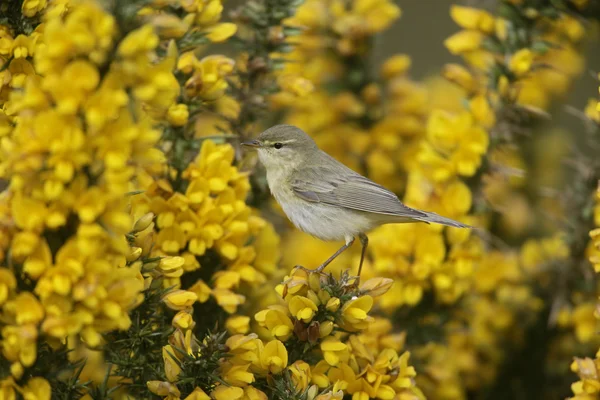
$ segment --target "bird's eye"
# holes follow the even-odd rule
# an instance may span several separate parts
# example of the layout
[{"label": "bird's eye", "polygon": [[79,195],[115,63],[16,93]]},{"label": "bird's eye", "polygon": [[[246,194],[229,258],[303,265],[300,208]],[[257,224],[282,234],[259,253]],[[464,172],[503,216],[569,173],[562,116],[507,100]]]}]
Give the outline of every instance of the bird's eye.
[{"label": "bird's eye", "polygon": [[281,149],[283,146],[283,144],[278,142],[279,143],[276,143],[272,146],[276,149]]}]

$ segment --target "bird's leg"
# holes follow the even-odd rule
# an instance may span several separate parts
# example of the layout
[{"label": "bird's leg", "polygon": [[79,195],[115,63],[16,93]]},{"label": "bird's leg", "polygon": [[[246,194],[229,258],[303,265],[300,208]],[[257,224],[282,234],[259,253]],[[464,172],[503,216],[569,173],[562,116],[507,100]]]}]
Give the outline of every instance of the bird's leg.
[{"label": "bird's leg", "polygon": [[301,266],[297,266],[295,267],[303,270],[307,272],[312,272],[321,273],[334,259],[351,246],[354,242],[355,238],[354,237],[350,240],[339,249],[330,257],[317,268],[312,270]]},{"label": "bird's leg", "polygon": [[368,245],[368,238],[364,233],[360,233],[358,236],[361,244],[362,246],[361,254],[358,271],[358,280],[360,280],[360,277],[362,268]]}]

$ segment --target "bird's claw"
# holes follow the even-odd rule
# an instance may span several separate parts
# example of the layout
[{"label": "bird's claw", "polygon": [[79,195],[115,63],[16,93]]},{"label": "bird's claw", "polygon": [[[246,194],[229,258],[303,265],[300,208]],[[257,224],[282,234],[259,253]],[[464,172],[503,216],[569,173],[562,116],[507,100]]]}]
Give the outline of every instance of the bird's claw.
[{"label": "bird's claw", "polygon": [[328,274],[324,272],[323,273],[323,268],[309,269],[300,265],[296,265],[292,270],[292,274],[297,270],[302,270],[306,272],[308,273],[306,274],[317,273],[323,276],[328,276]]}]

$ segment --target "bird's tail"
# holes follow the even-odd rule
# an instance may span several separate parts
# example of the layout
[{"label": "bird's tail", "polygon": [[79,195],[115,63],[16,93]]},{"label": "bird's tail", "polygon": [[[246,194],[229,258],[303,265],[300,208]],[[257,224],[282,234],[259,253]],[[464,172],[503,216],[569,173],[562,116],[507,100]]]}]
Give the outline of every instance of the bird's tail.
[{"label": "bird's tail", "polygon": [[453,227],[464,228],[473,228],[470,226],[462,223],[439,215],[432,212],[420,211],[427,215],[425,217],[415,218],[421,221],[429,223],[435,223]]}]

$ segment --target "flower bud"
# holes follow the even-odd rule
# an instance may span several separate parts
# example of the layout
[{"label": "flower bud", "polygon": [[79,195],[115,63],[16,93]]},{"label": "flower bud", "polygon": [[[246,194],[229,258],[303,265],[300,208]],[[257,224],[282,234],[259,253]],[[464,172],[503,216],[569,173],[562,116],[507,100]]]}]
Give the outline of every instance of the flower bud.
[{"label": "flower bud", "polygon": [[187,124],[189,116],[188,108],[186,104],[174,104],[169,107],[167,114],[167,121],[174,126],[183,126]]},{"label": "flower bud", "polygon": [[360,290],[364,293],[368,293],[370,296],[375,297],[380,296],[384,294],[390,289],[393,284],[393,280],[388,278],[373,278],[366,281],[360,285]]},{"label": "flower bud", "polygon": [[184,311],[180,311],[173,317],[172,324],[174,327],[184,331],[189,329],[193,329],[195,325],[192,316],[188,313]]},{"label": "flower bud", "polygon": [[309,286],[312,291],[317,292],[318,292],[321,287],[320,276],[320,274],[316,273],[310,273],[308,279]]},{"label": "flower bud", "polygon": [[134,225],[132,232],[136,233],[144,230],[149,227],[152,222],[154,218],[154,213],[150,212],[144,215],[137,220]]},{"label": "flower bud", "polygon": [[127,262],[132,262],[138,259],[142,254],[142,248],[138,247],[131,247],[129,252],[126,258]]},{"label": "flower bud", "polygon": [[323,338],[330,335],[333,330],[334,325],[332,321],[326,321],[322,323],[321,323],[319,327],[319,332],[320,338]]},{"label": "flower bud", "polygon": [[331,312],[335,312],[339,309],[340,305],[340,299],[336,297],[334,297],[330,299],[329,300],[326,304],[326,309]]},{"label": "flower bud", "polygon": [[410,67],[411,61],[410,57],[404,54],[399,54],[391,57],[384,63],[381,69],[381,73],[384,79],[390,79],[397,76],[404,74]]}]

